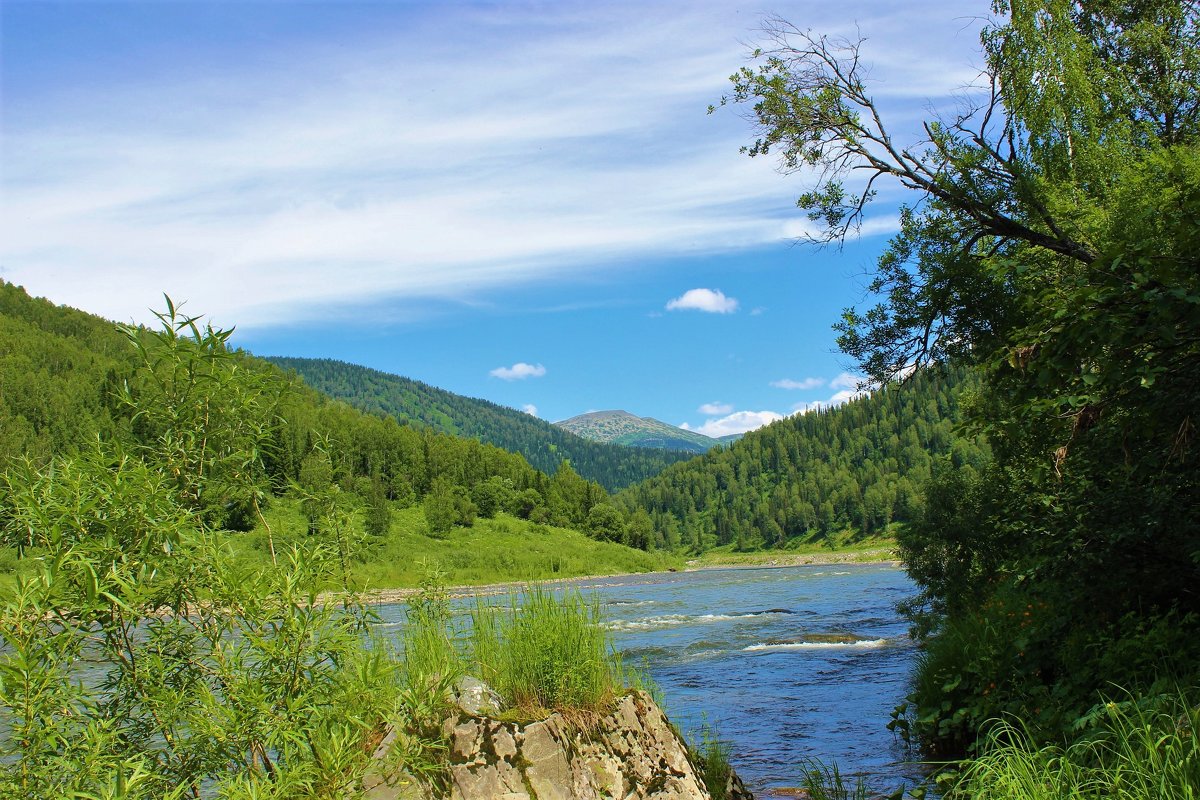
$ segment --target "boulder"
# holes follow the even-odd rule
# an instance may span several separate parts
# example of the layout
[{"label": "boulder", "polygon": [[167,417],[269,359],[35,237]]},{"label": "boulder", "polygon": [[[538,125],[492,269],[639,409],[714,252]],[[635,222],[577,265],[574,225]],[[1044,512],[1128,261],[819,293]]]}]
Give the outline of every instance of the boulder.
[{"label": "boulder", "polygon": [[[376,751],[376,765],[365,785],[371,800],[627,800],[712,800],[685,744],[654,701],[645,692],[635,691],[620,697],[611,711],[597,719],[573,723],[556,712],[545,719],[525,724],[501,721],[492,716],[503,707],[489,687],[469,678],[458,685],[454,712],[443,722],[442,731],[447,746],[445,787],[439,792],[404,775],[389,776],[384,744]],[[726,792],[726,800],[754,800],[735,773],[731,773]]]},{"label": "boulder", "polygon": [[454,699],[457,706],[467,715],[476,716],[494,715],[504,710],[505,705],[499,695],[480,679],[464,675],[456,684],[454,690]]}]

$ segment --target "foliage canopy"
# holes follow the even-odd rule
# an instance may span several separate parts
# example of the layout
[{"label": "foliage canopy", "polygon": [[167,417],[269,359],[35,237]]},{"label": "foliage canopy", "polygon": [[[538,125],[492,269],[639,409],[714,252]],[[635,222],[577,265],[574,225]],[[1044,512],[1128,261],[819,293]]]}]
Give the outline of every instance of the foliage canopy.
[{"label": "foliage canopy", "polygon": [[[1194,444],[1200,380],[1200,7],[1185,0],[1072,2],[1064,0],[997,0],[982,35],[983,73],[953,114],[928,121],[911,143],[903,144],[870,95],[859,42],[814,35],[780,20],[770,21],[754,63],[734,74],[730,102],[747,104],[760,136],[746,151],[751,156],[772,155],[810,181],[798,202],[814,222],[816,242],[839,242],[861,222],[880,186],[890,181],[913,192],[900,214],[901,230],[880,259],[870,289],[881,300],[866,310],[848,309],[840,326],[840,346],[880,383],[897,379],[915,368],[956,359],[974,366],[985,382],[968,422],[987,436],[995,458],[981,476],[945,472],[930,490],[938,499],[901,539],[903,554],[924,592],[926,629],[936,631],[918,688],[919,732],[929,742],[961,751],[988,717],[1015,712],[1044,735],[1069,728],[1110,679],[1139,686],[1172,669],[1193,675],[1200,577],[1200,469]],[[1104,654],[1136,643],[1155,655],[1121,665]],[[1014,610],[1029,622],[1011,637],[999,633]]]}]

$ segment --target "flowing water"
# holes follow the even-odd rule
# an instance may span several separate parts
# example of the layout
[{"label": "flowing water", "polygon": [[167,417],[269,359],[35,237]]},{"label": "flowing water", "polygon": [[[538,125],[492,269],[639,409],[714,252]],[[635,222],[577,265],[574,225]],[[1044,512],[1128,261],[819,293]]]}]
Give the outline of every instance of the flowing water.
[{"label": "flowing water", "polygon": [[[915,779],[918,770],[905,763],[905,749],[886,728],[892,709],[903,700],[916,653],[894,606],[916,590],[901,568],[885,564],[723,569],[598,579],[574,585],[587,596],[596,594],[625,663],[642,667],[658,686],[668,715],[684,732],[697,731],[706,720],[731,747],[731,760],[748,786],[758,794],[800,784],[802,764],[807,757],[837,762],[843,774],[867,776],[876,790],[889,790]],[[380,614],[394,625],[402,616],[402,608],[385,605]]]}]

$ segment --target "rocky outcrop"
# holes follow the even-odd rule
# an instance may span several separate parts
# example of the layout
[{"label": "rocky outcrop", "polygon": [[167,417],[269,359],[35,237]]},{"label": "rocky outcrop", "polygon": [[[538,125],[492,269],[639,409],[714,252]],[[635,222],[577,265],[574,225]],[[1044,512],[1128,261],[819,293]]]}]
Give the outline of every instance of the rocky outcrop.
[{"label": "rocky outcrop", "polygon": [[[543,720],[522,724],[501,721],[493,716],[500,711],[499,699],[477,680],[460,686],[458,711],[447,718],[442,726],[449,750],[444,794],[451,800],[695,800],[710,800],[710,795],[680,736],[651,698],[645,692],[632,692],[620,698],[611,712],[585,724],[573,723],[556,712]],[[368,780],[368,797],[372,800],[433,800],[434,792],[403,776],[379,774]],[[725,795],[728,800],[753,800],[751,795],[732,771]],[[382,759],[387,753],[387,738],[376,753]]]}]

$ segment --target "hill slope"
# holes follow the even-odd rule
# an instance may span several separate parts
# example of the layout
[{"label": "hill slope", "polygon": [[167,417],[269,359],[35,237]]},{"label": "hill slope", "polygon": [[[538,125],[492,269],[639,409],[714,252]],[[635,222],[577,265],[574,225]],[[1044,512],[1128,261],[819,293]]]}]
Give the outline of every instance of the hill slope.
[{"label": "hill slope", "polygon": [[795,537],[821,537],[847,528],[874,534],[892,522],[910,520],[922,503],[923,486],[939,457],[949,457],[956,467],[973,468],[988,458],[985,444],[956,435],[959,394],[971,382],[966,371],[921,372],[906,384],[892,387],[834,409],[791,417],[746,434],[741,440],[670,469],[617,495],[616,501],[629,515],[648,514],[658,541],[686,546],[698,551],[735,542],[739,547],[782,546]]},{"label": "hill slope", "polygon": [[[338,543],[359,542],[363,573],[409,581],[412,573],[369,569],[378,558],[429,553],[440,558],[460,545],[472,550],[471,557],[455,557],[453,568],[474,564],[462,578],[469,581],[484,563],[488,579],[525,579],[658,568],[665,562],[614,543],[592,548],[578,532],[567,536],[560,529],[584,530],[593,507],[608,500],[604,489],[564,466],[549,478],[518,455],[486,443],[399,423],[393,418],[372,415],[318,393],[273,365],[242,352],[219,351],[215,360],[188,362],[197,370],[173,369],[175,353],[197,353],[190,332],[168,341],[148,331],[133,332],[159,370],[152,379],[129,338],[107,320],[27,296],[23,289],[0,280],[0,474],[0,546],[0,589],[10,568],[20,569],[8,505],[35,483],[43,467],[93,459],[100,439],[106,453],[119,451],[166,462],[180,451],[159,446],[181,432],[192,441],[203,430],[206,454],[235,454],[205,466],[212,490],[202,495],[183,482],[200,471],[165,471],[180,482],[180,493],[214,529],[224,529],[243,559],[263,561],[267,552],[305,544],[324,526],[337,530]],[[570,558],[513,559],[512,541],[537,535],[540,552],[570,551]],[[175,387],[193,374],[198,378],[184,396],[193,404],[159,399],[156,388]],[[268,528],[262,522],[275,512],[269,507],[305,509],[301,519]],[[127,386],[130,397],[159,414],[133,413],[121,390]],[[412,537],[435,540],[417,548]],[[201,417],[176,416],[203,408]],[[258,454],[253,461],[239,461],[248,451]]]},{"label": "hill slope", "polygon": [[639,417],[622,410],[588,412],[553,424],[558,427],[565,429],[581,437],[594,441],[641,448],[674,450],[702,453],[721,443],[715,439],[676,427],[649,417]]},{"label": "hill slope", "polygon": [[648,478],[668,466],[690,458],[696,452],[654,451],[592,441],[525,413],[483,400],[464,397],[411,379],[335,360],[268,356],[267,360],[286,370],[292,370],[311,387],[370,413],[385,414],[413,425],[455,435],[474,438],[524,456],[531,465],[551,474],[565,458],[583,478],[597,482],[611,491]]}]

